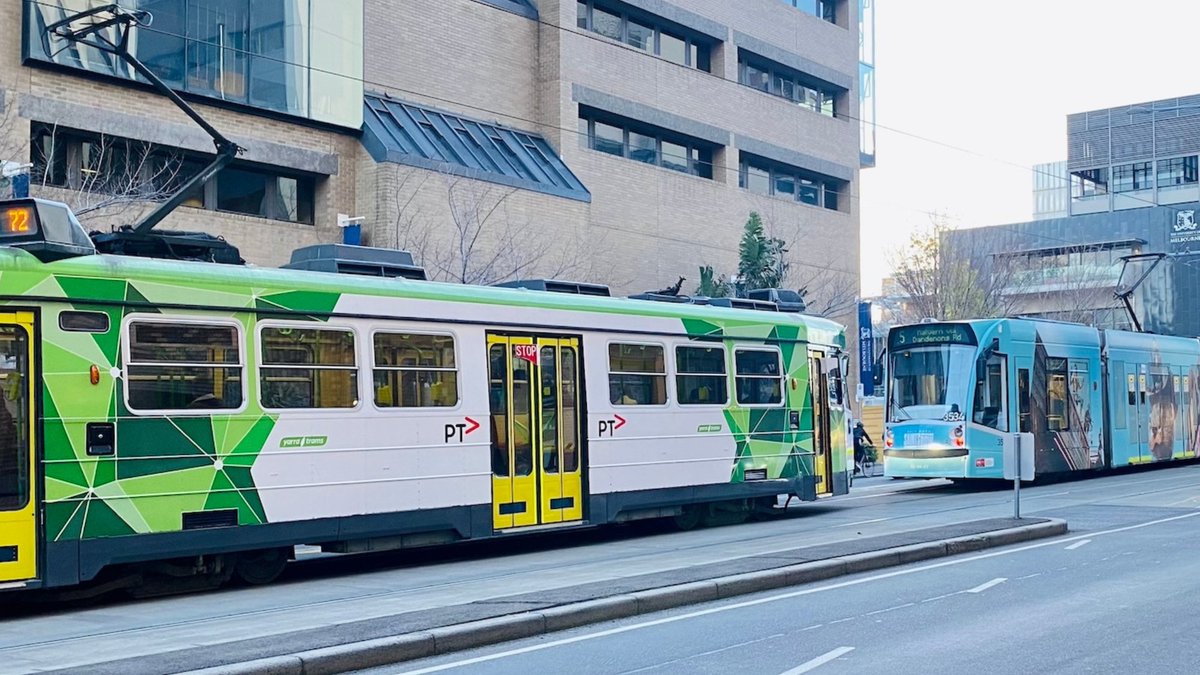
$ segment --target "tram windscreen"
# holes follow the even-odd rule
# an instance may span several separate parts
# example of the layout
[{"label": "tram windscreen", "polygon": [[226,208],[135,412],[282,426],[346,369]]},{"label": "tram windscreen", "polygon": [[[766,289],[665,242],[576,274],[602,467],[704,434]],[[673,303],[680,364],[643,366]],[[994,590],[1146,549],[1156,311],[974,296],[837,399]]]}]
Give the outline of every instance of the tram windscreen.
[{"label": "tram windscreen", "polygon": [[965,415],[970,387],[973,381],[974,346],[948,344],[916,347],[891,352],[889,392],[889,418],[892,423],[910,420],[962,420]]}]

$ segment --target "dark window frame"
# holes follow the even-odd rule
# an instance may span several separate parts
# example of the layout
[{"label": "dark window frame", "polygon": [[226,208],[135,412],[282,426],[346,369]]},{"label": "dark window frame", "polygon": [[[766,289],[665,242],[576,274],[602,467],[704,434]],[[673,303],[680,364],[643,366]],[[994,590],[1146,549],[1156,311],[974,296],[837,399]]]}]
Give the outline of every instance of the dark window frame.
[{"label": "dark window frame", "polygon": [[[30,181],[36,186],[47,186],[72,190],[86,190],[99,194],[112,194],[101,181],[94,183],[84,177],[85,148],[94,145],[129,148],[135,145],[145,148],[143,157],[136,158],[138,177],[153,193],[168,192],[180,186],[210,161],[210,157],[167,146],[116,136],[54,126],[43,122],[32,122],[30,134],[30,160],[34,167]],[[313,225],[315,220],[317,176],[300,172],[270,171],[250,163],[234,162],[199,188],[197,193],[184,202],[183,206],[225,213],[233,213],[300,225]],[[264,212],[220,208],[218,186],[223,176],[228,177],[227,171],[248,173],[265,178]],[[281,207],[284,202],[280,180],[295,180],[297,188],[296,210],[294,219]],[[158,162],[178,162],[178,169],[161,175]],[[52,150],[49,158],[39,156],[39,147],[47,139]]]},{"label": "dark window frame", "polygon": [[[594,151],[665,169],[673,172],[713,180],[714,155],[718,146],[707,142],[663,129],[610,115],[594,109],[587,109],[580,107],[580,122],[583,127],[582,133],[587,147]],[[596,131],[594,126],[598,123],[622,130],[622,151],[620,155],[596,148]],[[655,162],[646,162],[632,157],[630,138],[631,132],[655,139]],[[688,171],[684,172],[664,161],[663,146],[664,142],[685,148]]]},{"label": "dark window frame", "polygon": [[[797,203],[841,212],[839,196],[847,183],[832,177],[751,155],[743,154],[739,168],[739,188],[750,190],[750,170],[765,171],[768,176],[768,190],[764,196],[785,198],[777,191],[779,179],[791,179],[795,190],[788,199]],[[804,185],[816,189],[817,199],[815,203],[804,199]],[[759,191],[754,194],[764,194]]]},{"label": "dark window frame", "polygon": [[[634,49],[673,63],[705,72],[713,72],[711,55],[715,40],[703,38],[658,16],[632,8],[612,0],[576,0],[577,14],[576,28],[617,41]],[[620,38],[612,37],[595,30],[594,16],[597,6],[603,12],[620,17]],[[662,34],[684,42],[684,62],[680,62],[662,54]],[[653,30],[648,50],[630,42],[630,22]],[[578,15],[580,8],[587,13],[583,16]]]},{"label": "dark window frame", "polygon": [[1154,185],[1154,163],[1150,161],[1143,161],[1113,166],[1111,170],[1112,181],[1111,185],[1113,194],[1153,189]]},{"label": "dark window frame", "polygon": [[[831,83],[826,83],[808,74],[740,48],[738,48],[738,84],[768,94],[794,104],[803,109],[827,117],[838,119],[842,118],[842,101],[849,92]],[[749,70],[753,70],[765,76],[767,88],[762,88],[751,81]],[[819,97],[814,106],[809,100],[808,93],[816,93]],[[790,96],[786,93],[790,89]]]},{"label": "dark window frame", "polygon": [[1081,199],[1106,195],[1109,193],[1109,183],[1110,179],[1108,167],[1099,167],[1090,169],[1071,171],[1071,195],[1073,199]]}]

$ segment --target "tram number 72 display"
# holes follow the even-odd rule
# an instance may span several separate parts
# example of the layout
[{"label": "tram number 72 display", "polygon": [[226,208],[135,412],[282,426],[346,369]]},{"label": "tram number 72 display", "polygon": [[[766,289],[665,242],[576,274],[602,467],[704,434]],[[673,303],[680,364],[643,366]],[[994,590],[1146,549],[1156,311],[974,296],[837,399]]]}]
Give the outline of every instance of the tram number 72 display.
[{"label": "tram number 72 display", "polygon": [[29,204],[17,204],[0,207],[0,236],[22,236],[38,233],[37,218],[34,206]]}]

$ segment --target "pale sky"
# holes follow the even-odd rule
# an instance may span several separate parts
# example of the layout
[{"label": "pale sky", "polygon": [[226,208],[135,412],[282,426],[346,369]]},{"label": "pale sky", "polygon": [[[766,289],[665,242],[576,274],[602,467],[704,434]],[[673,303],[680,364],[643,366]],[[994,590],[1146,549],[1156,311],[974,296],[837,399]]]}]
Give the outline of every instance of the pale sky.
[{"label": "pale sky", "polygon": [[881,278],[889,274],[888,253],[901,249],[914,229],[930,222],[926,212],[948,212],[955,226],[970,227],[1030,220],[1032,211],[1032,165],[1066,159],[1066,116],[1072,113],[1200,93],[1200,0],[876,0],[877,167],[861,172],[862,271],[863,295],[877,295]]}]

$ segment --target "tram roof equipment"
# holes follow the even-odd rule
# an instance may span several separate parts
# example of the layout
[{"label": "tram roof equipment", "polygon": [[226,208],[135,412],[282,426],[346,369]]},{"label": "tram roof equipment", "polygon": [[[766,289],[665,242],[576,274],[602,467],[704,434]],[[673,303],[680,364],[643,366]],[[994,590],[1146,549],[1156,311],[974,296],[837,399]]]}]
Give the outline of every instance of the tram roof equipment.
[{"label": "tram roof equipment", "polygon": [[293,250],[290,263],[283,265],[284,269],[304,270],[321,272],[419,280],[427,280],[425,268],[416,264],[410,251],[340,244],[318,244]]},{"label": "tram roof equipment", "polygon": [[515,288],[550,292],[607,297],[611,296],[609,286],[602,284],[544,279],[523,279],[491,284],[496,287]]}]

